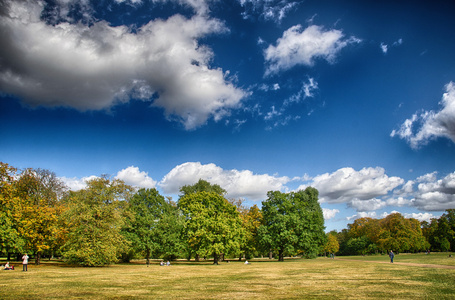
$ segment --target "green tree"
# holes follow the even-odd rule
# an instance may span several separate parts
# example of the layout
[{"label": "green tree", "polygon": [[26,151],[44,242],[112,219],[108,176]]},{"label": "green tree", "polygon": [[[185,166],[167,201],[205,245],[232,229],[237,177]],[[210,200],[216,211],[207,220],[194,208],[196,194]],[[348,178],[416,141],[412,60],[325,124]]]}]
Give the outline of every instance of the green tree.
[{"label": "green tree", "polygon": [[242,225],[242,221],[235,206],[230,203],[222,196],[214,192],[204,192],[190,193],[180,198],[178,204],[186,219],[185,229],[187,242],[190,249],[201,257],[213,254],[214,264],[218,264],[219,259],[221,254],[227,254],[238,255],[244,240],[245,233]]},{"label": "green tree", "polygon": [[6,164],[7,163],[0,162],[0,251],[8,253],[8,260],[10,260],[10,254],[13,252],[22,252],[25,244],[18,231],[18,225],[20,221],[19,215],[20,202],[20,198],[17,196],[15,183],[16,183],[15,179],[17,176],[17,169]]},{"label": "green tree", "polygon": [[307,258],[316,257],[326,241],[326,237],[324,231],[324,221],[321,207],[318,202],[318,191],[311,186],[302,191],[287,193],[282,193],[278,191],[268,192],[268,199],[262,202],[262,208],[264,223],[259,229],[260,240],[262,244],[268,246],[273,250],[278,252],[279,257],[279,261],[283,261],[285,254],[290,255],[294,255],[302,251]]},{"label": "green tree", "polygon": [[226,194],[226,190],[225,190],[218,185],[216,184],[211,185],[208,181],[201,179],[199,179],[199,181],[193,185],[186,185],[181,187],[180,190],[180,198],[187,195],[194,193],[201,192],[213,192],[221,196],[223,196]]},{"label": "green tree", "polygon": [[67,241],[63,248],[63,255],[69,263],[85,266],[99,266],[108,265],[116,262],[121,253],[125,253],[128,246],[128,242],[121,233],[121,229],[124,224],[125,218],[125,207],[132,194],[132,187],[125,184],[119,180],[112,180],[104,177],[94,179],[88,182],[85,189],[75,192],[71,192],[67,200],[68,209],[65,213],[65,218],[68,223],[68,236]]},{"label": "green tree", "polygon": [[136,251],[144,253],[148,265],[151,257],[157,257],[164,255],[167,257],[176,257],[182,248],[181,234],[183,227],[183,219],[180,215],[176,206],[171,201],[167,201],[156,189],[141,189],[131,198],[129,207],[132,217],[129,225],[125,231],[128,239],[132,242],[132,246]]}]

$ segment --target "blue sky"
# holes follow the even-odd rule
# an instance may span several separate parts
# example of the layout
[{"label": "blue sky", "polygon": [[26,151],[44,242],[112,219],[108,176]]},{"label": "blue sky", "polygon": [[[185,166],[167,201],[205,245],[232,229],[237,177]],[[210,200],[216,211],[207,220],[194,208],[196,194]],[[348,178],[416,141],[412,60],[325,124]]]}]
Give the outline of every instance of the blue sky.
[{"label": "blue sky", "polygon": [[455,41],[454,1],[370,1],[174,0],[88,0],[12,1],[1,1],[2,12],[0,20],[0,160],[18,168],[42,168],[52,170],[74,190],[83,188],[87,179],[106,173],[138,187],[155,187],[163,194],[177,200],[179,186],[195,183],[200,177],[227,189],[229,198],[244,198],[247,205],[261,204],[269,190],[293,191],[310,185],[318,188],[328,230],[341,230],[358,217],[381,218],[393,212],[423,220],[438,217],[447,209],[455,207]]}]

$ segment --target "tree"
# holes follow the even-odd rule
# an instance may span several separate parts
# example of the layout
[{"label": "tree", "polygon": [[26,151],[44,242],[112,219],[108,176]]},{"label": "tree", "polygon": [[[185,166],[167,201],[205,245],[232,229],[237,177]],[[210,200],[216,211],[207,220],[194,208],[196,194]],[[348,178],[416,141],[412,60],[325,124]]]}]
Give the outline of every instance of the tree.
[{"label": "tree", "polygon": [[41,169],[27,169],[20,174],[16,183],[16,192],[17,196],[20,200],[20,204],[16,208],[17,216],[20,221],[18,225],[18,231],[25,241],[25,248],[35,253],[35,264],[40,264],[40,260],[41,256],[45,251],[49,251],[57,246],[60,228],[58,217],[64,209],[60,201],[66,191],[65,185],[53,172]]},{"label": "tree", "polygon": [[156,189],[140,189],[131,199],[129,208],[132,214],[130,225],[125,230],[127,237],[132,241],[133,248],[144,253],[148,265],[151,257],[158,257],[163,254],[169,257],[175,257],[182,247],[181,234],[183,227],[183,221],[178,212],[177,207],[160,195]]},{"label": "tree", "polygon": [[234,205],[230,204],[224,197],[214,192],[204,192],[190,193],[180,198],[178,204],[186,219],[185,229],[188,246],[193,251],[200,256],[214,255],[214,264],[218,264],[219,259],[221,254],[230,254],[237,255],[240,251],[241,246],[244,241],[244,230],[242,226],[242,221]]},{"label": "tree", "polygon": [[318,191],[311,186],[302,191],[287,193],[282,193],[278,191],[268,192],[268,199],[262,202],[262,208],[264,223],[259,229],[260,239],[263,245],[267,245],[273,250],[277,251],[279,256],[279,261],[284,261],[284,254],[294,255],[301,251],[308,258],[315,257],[326,241],[326,237],[324,231],[324,221],[322,211],[318,202]]},{"label": "tree", "polygon": [[394,213],[381,220],[381,227],[379,235],[378,245],[384,251],[393,250],[396,252],[413,251],[418,251],[426,248],[427,244],[422,232],[419,221],[415,219],[407,219],[398,213]]},{"label": "tree", "polygon": [[378,248],[377,245],[379,239],[380,225],[379,221],[380,220],[366,217],[364,218],[360,218],[355,220],[352,224],[348,224],[348,232],[349,240],[347,246],[348,252],[352,254],[363,254],[376,252]]},{"label": "tree", "polygon": [[111,180],[105,177],[94,179],[88,182],[86,188],[76,192],[71,192],[67,200],[68,205],[68,209],[65,213],[65,217],[68,223],[68,238],[66,243],[63,248],[63,252],[64,256],[69,263],[85,266],[99,266],[108,265],[116,262],[120,253],[124,253],[129,244],[121,233],[121,229],[124,224],[125,218],[125,208],[133,190],[132,187],[125,184],[119,180]]},{"label": "tree", "polygon": [[11,252],[23,252],[24,242],[18,231],[18,225],[20,221],[18,212],[20,199],[17,196],[15,182],[16,184],[15,177],[17,177],[17,169],[8,165],[8,164],[0,162],[0,251],[4,251],[8,253],[8,259],[9,261]]},{"label": "tree", "polygon": [[327,233],[327,241],[324,247],[324,250],[325,252],[334,254],[338,252],[339,250],[339,244],[336,235],[336,233]]},{"label": "tree", "polygon": [[199,179],[199,181],[193,185],[186,185],[181,187],[180,190],[181,193],[180,198],[187,195],[194,193],[201,192],[213,192],[221,196],[223,196],[226,194],[226,190],[225,190],[218,185],[216,184],[210,184],[209,182],[202,179]]},{"label": "tree", "polygon": [[263,217],[261,211],[257,206],[258,205],[254,205],[248,209],[245,209],[239,212],[242,219],[242,224],[245,231],[245,243],[241,246],[242,251],[245,255],[246,258],[250,258],[257,254],[258,248],[258,231],[263,221]]}]

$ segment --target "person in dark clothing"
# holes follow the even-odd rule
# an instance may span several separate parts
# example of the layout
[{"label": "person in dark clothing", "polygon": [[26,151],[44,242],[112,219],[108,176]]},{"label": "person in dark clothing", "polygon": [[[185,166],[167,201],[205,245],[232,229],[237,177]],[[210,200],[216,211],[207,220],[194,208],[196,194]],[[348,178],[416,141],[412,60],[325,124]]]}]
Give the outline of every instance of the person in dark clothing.
[{"label": "person in dark clothing", "polygon": [[389,254],[389,255],[391,262],[392,263],[393,263],[394,255],[393,251],[391,250]]}]

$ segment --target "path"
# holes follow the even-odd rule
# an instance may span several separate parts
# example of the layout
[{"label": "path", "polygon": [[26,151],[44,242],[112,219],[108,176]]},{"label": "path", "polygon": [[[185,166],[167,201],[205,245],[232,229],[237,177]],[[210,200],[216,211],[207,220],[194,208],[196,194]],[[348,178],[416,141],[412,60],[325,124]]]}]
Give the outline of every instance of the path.
[{"label": "path", "polygon": [[[396,265],[401,265],[414,266],[430,268],[453,269],[455,269],[455,266],[446,265],[426,264],[411,263],[401,262],[395,262],[392,264]],[[341,258],[337,257],[338,260],[353,261],[361,262],[378,263],[382,263],[391,264],[389,261],[380,261],[362,260],[358,260]]]}]

